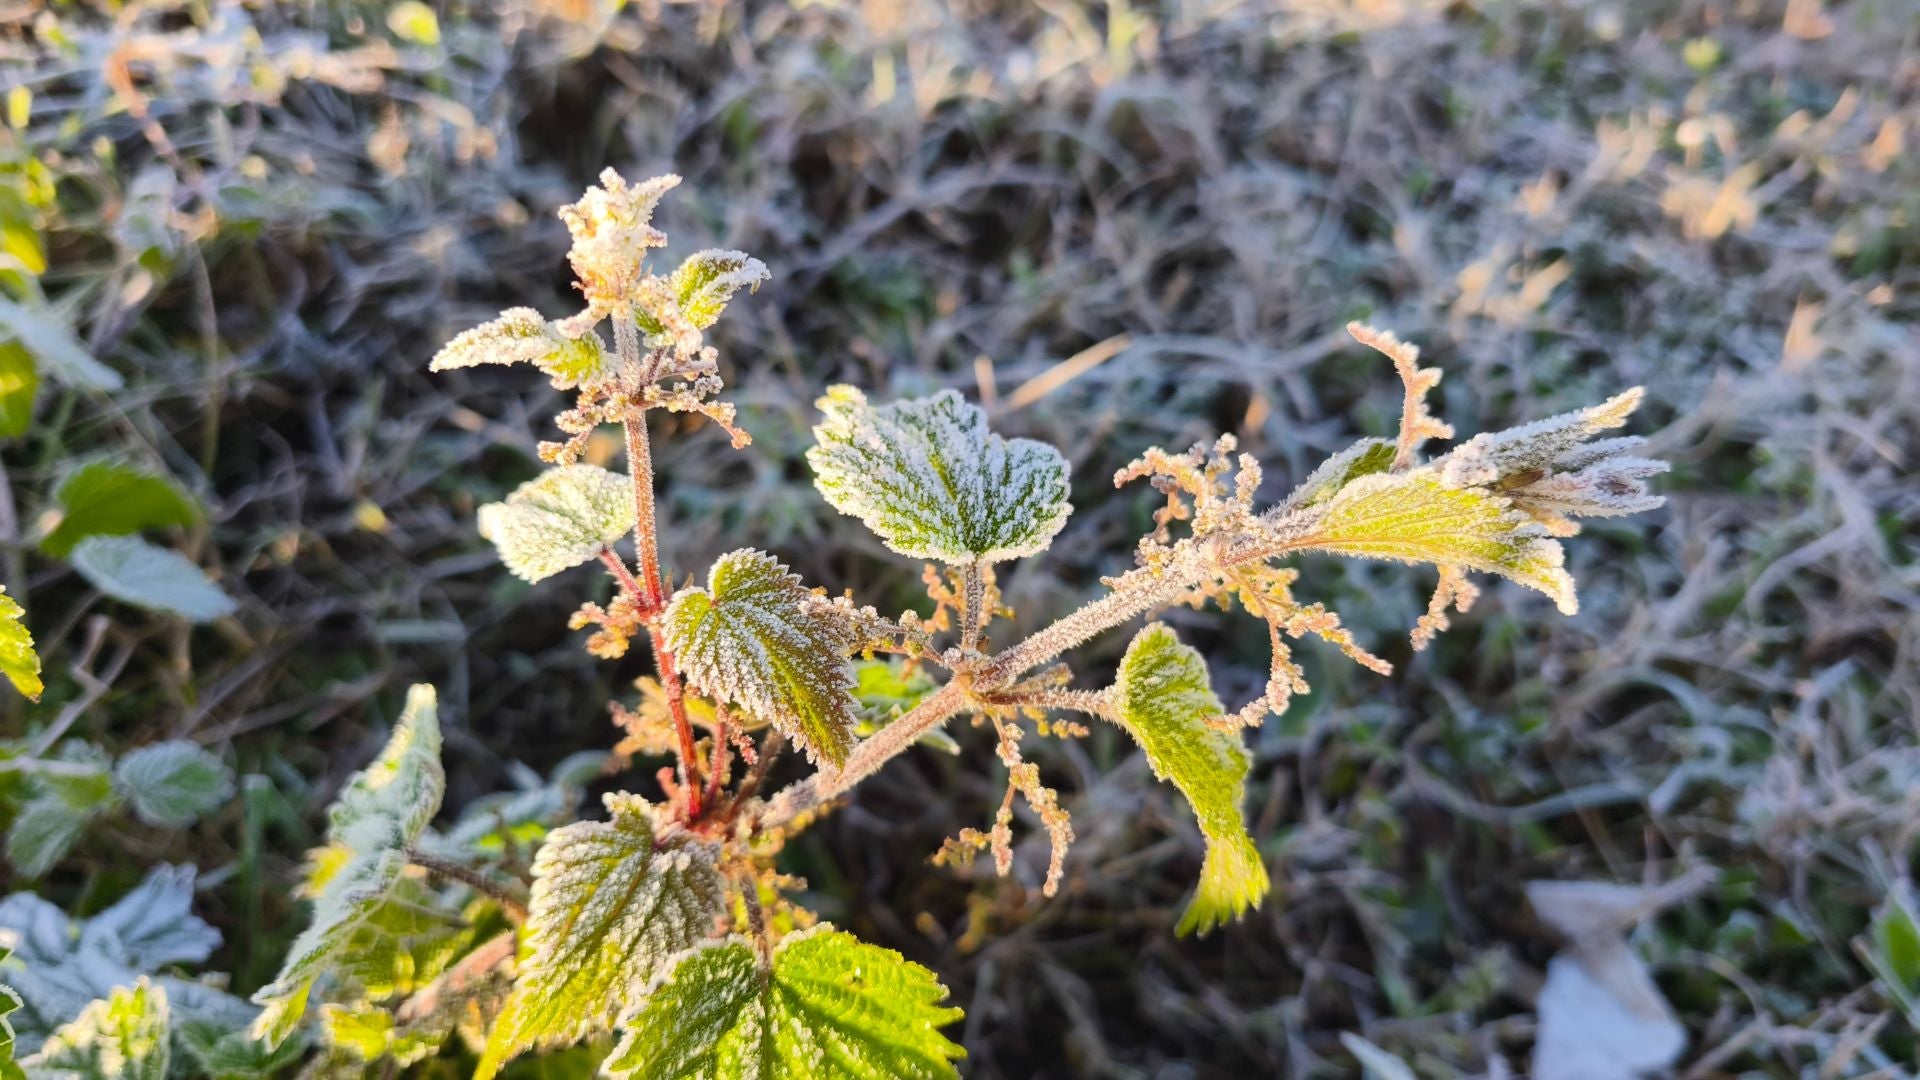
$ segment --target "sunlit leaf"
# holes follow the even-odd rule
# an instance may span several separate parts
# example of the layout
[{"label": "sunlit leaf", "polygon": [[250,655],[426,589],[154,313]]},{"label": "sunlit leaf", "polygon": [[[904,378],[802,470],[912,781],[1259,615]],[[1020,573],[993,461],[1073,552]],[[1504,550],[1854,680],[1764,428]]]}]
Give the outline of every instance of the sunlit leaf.
[{"label": "sunlit leaf", "polygon": [[173,740],[143,746],[122,756],[115,766],[115,780],[137,816],[151,825],[181,828],[223,803],[234,791],[232,772],[216,757],[191,741]]},{"label": "sunlit leaf", "polygon": [[80,541],[90,536],[126,535],[149,529],[192,524],[199,518],[199,510],[192,498],[169,479],[110,461],[93,461],[71,472],[55,489],[54,498],[59,507],[57,524],[39,541],[42,550],[57,557],[67,557]]},{"label": "sunlit leaf", "polygon": [[609,1076],[645,1080],[718,1077],[759,1080],[943,1078],[959,1076],[953,1064],[965,1052],[939,1031],[962,1017],[961,1009],[940,1005],[948,994],[933,973],[892,951],[859,941],[849,934],[825,926],[787,936],[774,953],[770,971],[762,971],[750,945],[737,939],[690,952],[649,994],[604,1067]]},{"label": "sunlit leaf", "polygon": [[1397,448],[1392,440],[1368,437],[1333,455],[1313,471],[1283,503],[1289,509],[1316,505],[1326,501],[1353,480],[1361,476],[1385,472],[1392,467]]},{"label": "sunlit leaf", "polygon": [[41,661],[34,647],[34,640],[24,622],[25,611],[14,598],[6,594],[4,586],[0,586],[0,670],[19,692],[31,700],[38,701],[44,689],[41,673]]},{"label": "sunlit leaf", "polygon": [[691,587],[678,593],[664,615],[663,632],[688,682],[702,694],[739,705],[749,714],[775,724],[816,760],[841,765],[852,745],[855,720],[847,655],[855,643],[843,614],[811,593],[775,557],[749,549],[726,554],[713,564],[706,589]]},{"label": "sunlit leaf", "polygon": [[17,342],[0,342],[0,437],[15,438],[25,434],[31,425],[33,410],[40,383],[38,367],[31,352]]},{"label": "sunlit leaf", "polygon": [[437,45],[442,38],[437,16],[432,7],[418,0],[402,0],[388,10],[386,22],[389,28],[399,39],[415,44],[427,46]]},{"label": "sunlit leaf", "polygon": [[515,985],[491,1033],[476,1074],[478,1080],[493,1076],[504,1064],[527,1049],[560,1047],[607,1029],[638,1000],[661,966],[676,954],[710,936],[722,904],[721,883],[708,846],[682,837],[658,846],[649,804],[636,796],[615,793],[605,798],[611,821],[578,823],[553,831],[536,856],[530,913],[522,934]]},{"label": "sunlit leaf", "polygon": [[671,286],[681,313],[692,326],[698,329],[708,328],[716,322],[730,300],[742,287],[754,292],[770,276],[766,266],[759,260],[737,251],[715,249],[698,252],[685,260],[671,277]]},{"label": "sunlit leaf", "polygon": [[115,988],[108,997],[91,1002],[74,1020],[58,1029],[27,1064],[29,1068],[82,1080],[165,1080],[170,1060],[170,1016],[166,991],[142,976],[132,986]]},{"label": "sunlit leaf", "polygon": [[45,309],[31,308],[0,295],[0,340],[15,340],[33,354],[44,374],[75,388],[109,391],[120,389],[125,382],[118,373],[95,359],[59,316]]},{"label": "sunlit leaf", "polygon": [[816,445],[806,453],[821,493],[836,510],[860,519],[894,550],[910,557],[960,564],[976,561],[995,562],[1036,553],[1046,548],[1070,515],[1067,461],[1054,447],[1028,439],[1006,440],[988,430],[985,414],[949,389],[931,397],[872,407],[858,389],[838,385],[817,402],[825,417],[814,430]]},{"label": "sunlit leaf", "polygon": [[201,569],[177,552],[148,543],[136,536],[91,536],[79,542],[72,551],[71,562],[80,575],[106,595],[133,605],[184,617],[195,622],[209,622],[232,614],[236,605]]},{"label": "sunlit leaf", "polygon": [[505,502],[485,505],[479,511],[479,532],[494,543],[509,571],[532,583],[593,559],[634,527],[636,510],[630,478],[586,463],[551,469],[516,489]]},{"label": "sunlit leaf", "polygon": [[486,364],[508,365],[518,363],[531,363],[549,375],[557,388],[569,389],[597,382],[612,374],[613,355],[608,352],[598,334],[590,331],[577,338],[569,338],[531,308],[515,308],[505,311],[499,318],[459,334],[440,350],[430,363],[430,370],[437,372]]},{"label": "sunlit leaf", "polygon": [[1206,932],[1259,904],[1269,890],[1269,876],[1245,827],[1241,810],[1250,763],[1237,734],[1221,731],[1207,722],[1221,716],[1224,708],[1212,690],[1206,664],[1198,652],[1180,642],[1170,627],[1157,623],[1140,630],[1122,660],[1111,697],[1121,725],[1139,742],[1155,775],[1174,784],[1193,807],[1207,845],[1198,889],[1177,926],[1177,933]]},{"label": "sunlit leaf", "polygon": [[[855,733],[863,737],[870,736],[913,708],[940,685],[921,667],[912,665],[902,656],[856,660],[853,665],[854,677],[853,694],[858,704],[859,718]],[[921,736],[918,742],[952,754],[961,753],[961,746],[942,727],[934,727]]]},{"label": "sunlit leaf", "polygon": [[1577,608],[1573,580],[1563,567],[1563,549],[1536,522],[1484,488],[1450,488],[1431,466],[1403,472],[1366,474],[1348,483],[1323,504],[1325,508],[1298,543],[1303,547],[1352,555],[1449,566],[1498,574],[1551,596],[1562,611],[1571,615]]},{"label": "sunlit leaf", "polygon": [[308,880],[314,905],[310,922],[291,946],[277,979],[252,997],[264,1009],[252,1027],[253,1037],[277,1047],[300,1022],[314,982],[352,945],[356,932],[382,908],[383,902],[401,878],[407,864],[406,850],[418,839],[441,803],[446,778],[440,760],[441,736],[434,690],[425,684],[411,687],[407,705],[380,757],[350,780],[330,809],[329,844],[340,857]]}]

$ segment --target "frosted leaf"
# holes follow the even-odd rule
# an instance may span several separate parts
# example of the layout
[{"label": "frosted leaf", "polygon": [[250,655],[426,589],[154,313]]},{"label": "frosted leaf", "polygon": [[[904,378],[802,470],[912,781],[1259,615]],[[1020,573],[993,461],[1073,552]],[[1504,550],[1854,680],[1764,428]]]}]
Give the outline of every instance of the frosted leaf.
[{"label": "frosted leaf", "polygon": [[684,261],[671,277],[672,294],[681,314],[693,328],[704,330],[716,322],[730,300],[742,287],[754,291],[771,276],[764,263],[739,251],[711,249],[696,253]]},{"label": "frosted leaf", "polygon": [[626,1032],[603,1066],[609,1076],[642,1080],[724,1077],[745,1080],[932,1080],[959,1076],[953,1064],[966,1053],[939,1031],[962,1017],[961,1009],[941,1005],[948,995],[933,973],[893,952],[824,925],[783,938],[764,974],[749,943],[736,939],[691,951],[652,989],[636,1014],[623,1021]]},{"label": "frosted leaf", "polygon": [[774,556],[746,548],[723,556],[711,567],[707,588],[690,587],[677,594],[665,613],[661,628],[685,678],[702,695],[735,703],[751,715],[772,723],[802,746],[813,760],[840,765],[851,748],[856,720],[847,655],[859,644],[843,611],[810,592]]},{"label": "frosted leaf", "polygon": [[1405,472],[1370,474],[1351,481],[1323,504],[1324,508],[1299,541],[1300,546],[1350,555],[1450,566],[1498,574],[1549,595],[1567,615],[1577,610],[1573,579],[1563,568],[1564,550],[1531,517],[1513,508],[1505,498],[1484,489],[1448,487],[1432,465]]},{"label": "frosted leaf", "polygon": [[[23,1003],[17,993],[4,983],[0,983],[0,1080],[20,1080],[23,1076],[15,1062],[16,1039],[10,1016],[22,1008]],[[11,950],[0,944],[0,970],[4,967]]]},{"label": "frosted leaf", "polygon": [[1001,561],[1044,551],[1070,515],[1067,460],[1052,446],[1026,439],[1006,440],[988,430],[985,414],[949,389],[930,397],[871,408],[859,390],[838,385],[817,402],[825,417],[814,429],[816,445],[807,452],[820,492],[838,512],[859,518],[894,550],[906,556],[958,564]]},{"label": "frosted leaf", "polygon": [[430,370],[436,372],[487,364],[531,363],[550,376],[556,388],[569,389],[598,383],[613,374],[612,358],[598,334],[590,331],[573,338],[564,334],[533,309],[521,307],[505,310],[499,318],[461,333],[440,350],[430,362]]},{"label": "frosted leaf", "polygon": [[611,167],[600,174],[600,185],[588,188],[578,202],[561,208],[559,214],[574,239],[568,256],[589,306],[586,314],[591,321],[612,314],[626,298],[631,297],[643,276],[644,260],[648,249],[665,245],[666,235],[651,226],[651,217],[660,199],[681,181],[677,175],[667,174],[631,186]]},{"label": "frosted leaf", "polygon": [[96,359],[60,317],[49,310],[31,308],[0,294],[0,341],[15,340],[37,359],[42,369],[63,384],[74,388],[107,391],[118,390],[125,384],[122,376]]},{"label": "frosted leaf", "polygon": [[1479,434],[1433,464],[1451,487],[1485,487],[1502,495],[1558,536],[1577,533],[1576,518],[1621,516],[1658,508],[1665,499],[1650,493],[1645,480],[1668,470],[1667,463],[1633,454],[1645,441],[1633,435],[1592,441],[1595,435],[1622,426],[1641,401],[1644,392],[1637,387],[1598,405],[1501,432]]},{"label": "frosted leaf", "polygon": [[390,1056],[397,1065],[404,1067],[437,1053],[449,1032],[417,1032],[398,1026],[392,1011],[377,1006],[328,1004],[321,1009],[326,1045],[369,1064]]},{"label": "frosted leaf", "polygon": [[0,670],[17,691],[32,701],[38,701],[44,689],[41,673],[41,663],[34,646],[34,640],[24,622],[25,611],[14,598],[6,594],[4,586],[0,586]]},{"label": "frosted leaf", "polygon": [[1237,733],[1222,730],[1209,722],[1221,716],[1223,707],[1211,688],[1208,671],[1200,653],[1180,642],[1171,628],[1157,622],[1142,629],[1129,646],[1118,672],[1111,696],[1120,724],[1141,746],[1155,775],[1178,788],[1193,808],[1207,845],[1198,889],[1177,926],[1177,933],[1207,932],[1262,902],[1270,887],[1269,875],[1244,825],[1241,809],[1250,762]]},{"label": "frosted leaf", "polygon": [[151,544],[135,536],[91,536],[79,542],[72,551],[71,562],[83,578],[104,594],[136,606],[180,616],[194,622],[209,622],[232,614],[236,605],[201,569],[178,552]]},{"label": "frosted leaf", "polygon": [[1454,434],[1451,427],[1432,416],[1426,405],[1426,396],[1441,382],[1442,372],[1436,368],[1419,368],[1419,347],[1399,340],[1393,333],[1356,322],[1350,322],[1346,329],[1356,340],[1390,358],[1403,382],[1404,395],[1401,421],[1391,468],[1397,472],[1414,466],[1418,447],[1431,438],[1449,438]]},{"label": "frosted leaf", "polygon": [[22,1063],[35,1073],[85,1080],[165,1080],[170,1059],[170,1013],[166,991],[143,976],[130,986],[115,988],[107,997],[91,1002],[75,1019],[58,1029],[33,1057]]},{"label": "frosted leaf", "polygon": [[65,476],[53,493],[59,506],[57,524],[38,542],[42,550],[59,557],[67,557],[79,541],[93,535],[127,535],[148,529],[193,524],[201,515],[194,500],[170,479],[105,460],[87,463]]},{"label": "frosted leaf", "polygon": [[68,769],[31,773],[28,799],[19,807],[8,830],[5,843],[7,860],[22,878],[38,878],[60,860],[75,842],[87,833],[96,818],[119,807],[120,797],[112,783],[104,752],[90,746],[69,744],[59,756]]},{"label": "frosted leaf", "polygon": [[107,909],[87,920],[80,934],[80,949],[123,957],[128,964],[144,970],[157,970],[170,965],[203,963],[222,942],[218,931],[191,913],[196,869],[189,865],[175,866],[161,865],[148,872],[142,882]]},{"label": "frosted leaf", "polygon": [[173,740],[143,746],[124,755],[115,765],[115,781],[138,817],[151,825],[181,828],[223,803],[234,791],[232,773],[218,758],[191,741]]},{"label": "frosted leaf", "polygon": [[329,848],[335,855],[308,881],[313,903],[311,921],[294,942],[275,981],[257,992],[252,1000],[264,1008],[252,1027],[253,1037],[278,1047],[299,1024],[313,985],[353,943],[356,933],[379,911],[407,868],[406,850],[416,842],[439,807],[446,781],[440,759],[441,737],[434,688],[421,683],[410,689],[407,706],[381,754],[365,769],[351,777],[330,809]]},{"label": "frosted leaf", "polygon": [[1349,1032],[1341,1032],[1340,1039],[1342,1044],[1362,1066],[1364,1080],[1418,1080],[1417,1076],[1404,1061],[1362,1037]]},{"label": "frosted leaf", "polygon": [[611,1028],[618,1017],[634,1006],[658,972],[672,957],[711,935],[722,908],[722,887],[709,846],[682,836],[664,839],[658,845],[649,805],[637,796],[615,793],[606,797],[611,821],[576,823],[552,832],[535,857],[529,917],[521,931],[516,981],[496,1021],[476,1071],[476,1080],[485,1080],[526,1049],[559,1047]]},{"label": "frosted leaf", "polygon": [[1395,444],[1390,439],[1366,438],[1331,456],[1310,474],[1282,503],[1282,512],[1318,504],[1329,500],[1345,485],[1361,476],[1388,471],[1392,466],[1395,456]]},{"label": "frosted leaf", "polygon": [[634,528],[636,511],[630,478],[593,465],[575,464],[549,470],[516,489],[505,502],[484,505],[479,512],[480,535],[494,543],[509,571],[532,583],[591,560]]}]

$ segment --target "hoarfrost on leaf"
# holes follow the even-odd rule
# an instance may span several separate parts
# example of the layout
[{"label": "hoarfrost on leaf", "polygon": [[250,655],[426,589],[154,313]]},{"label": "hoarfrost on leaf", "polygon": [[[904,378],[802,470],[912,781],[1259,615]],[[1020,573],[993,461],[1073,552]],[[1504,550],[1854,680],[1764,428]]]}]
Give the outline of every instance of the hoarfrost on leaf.
[{"label": "hoarfrost on leaf", "polygon": [[961,1009],[940,1005],[948,994],[933,973],[893,952],[824,925],[783,938],[764,974],[749,944],[737,938],[693,951],[652,987],[637,1013],[622,1022],[626,1032],[603,1066],[609,1075],[632,1080],[677,1080],[715,1076],[776,1080],[835,1077],[856,1080],[932,1080],[959,1076],[953,1064],[966,1053],[939,1031],[962,1017]]},{"label": "hoarfrost on leaf", "polygon": [[218,758],[191,741],[172,740],[143,746],[122,756],[115,766],[114,779],[138,817],[151,825],[181,828],[223,803],[233,792],[232,772]]},{"label": "hoarfrost on leaf", "polygon": [[194,622],[210,622],[232,614],[236,605],[201,569],[178,552],[154,545],[136,536],[92,536],[80,541],[72,550],[70,561],[83,578],[104,594],[136,606],[176,615]]},{"label": "hoarfrost on leaf", "polygon": [[1181,643],[1171,628],[1157,622],[1139,631],[1122,660],[1111,697],[1119,723],[1140,744],[1156,776],[1174,784],[1192,805],[1207,845],[1198,889],[1177,926],[1177,933],[1206,932],[1258,905],[1270,889],[1269,875],[1244,825],[1241,809],[1250,762],[1237,734],[1211,724],[1222,715],[1222,704],[1212,691],[1206,664],[1197,651]]},{"label": "hoarfrost on leaf", "polygon": [[166,991],[142,976],[129,986],[115,987],[105,998],[92,1001],[74,1020],[60,1027],[24,1065],[36,1075],[70,1077],[76,1080],[165,1080],[170,1060],[170,1013]]},{"label": "hoarfrost on leaf", "polygon": [[694,329],[704,330],[716,322],[733,296],[742,288],[754,291],[771,276],[764,263],[740,251],[711,249],[696,253],[685,260],[672,276],[671,282],[674,298],[682,315]]},{"label": "hoarfrost on leaf", "polygon": [[707,588],[690,587],[677,594],[664,615],[662,630],[686,680],[701,694],[735,703],[753,716],[772,723],[798,742],[814,760],[840,765],[851,748],[857,716],[847,656],[858,644],[843,610],[813,594],[773,556],[747,548],[723,556],[711,567]]},{"label": "hoarfrost on leaf", "polygon": [[557,389],[570,389],[598,383],[612,375],[612,358],[598,334],[591,331],[569,338],[533,309],[521,307],[507,310],[500,317],[457,335],[433,357],[429,369],[436,372],[481,365],[529,363],[538,367],[551,378]]},{"label": "hoarfrost on leaf", "polygon": [[480,534],[494,543],[509,571],[532,583],[592,560],[634,527],[636,514],[630,478],[590,464],[575,464],[549,470],[516,489],[505,502],[485,505],[479,511]]},{"label": "hoarfrost on leaf", "polygon": [[1002,561],[1044,551],[1070,515],[1067,461],[1053,446],[1027,439],[1006,440],[988,429],[985,414],[952,391],[872,408],[858,389],[837,385],[817,402],[825,417],[814,429],[816,445],[806,452],[821,493],[837,511],[860,519],[892,549],[906,556],[955,564]]},{"label": "hoarfrost on leaf", "polygon": [[686,837],[657,839],[650,806],[636,795],[607,795],[610,822],[579,822],[551,832],[535,857],[529,915],[521,936],[516,981],[494,1025],[475,1075],[486,1080],[525,1049],[560,1047],[612,1027],[618,1017],[633,1007],[656,974],[673,956],[709,937],[722,910],[722,887],[709,846]]},{"label": "hoarfrost on leaf", "polygon": [[255,994],[253,1000],[264,1008],[251,1029],[254,1037],[277,1047],[292,1033],[303,1015],[313,985],[351,944],[357,931],[380,910],[407,868],[407,851],[419,838],[441,803],[446,779],[440,759],[441,735],[433,687],[422,684],[410,688],[408,703],[385,748],[374,762],[350,779],[330,810],[326,869],[308,882],[314,909],[310,923],[294,942],[275,981]]}]

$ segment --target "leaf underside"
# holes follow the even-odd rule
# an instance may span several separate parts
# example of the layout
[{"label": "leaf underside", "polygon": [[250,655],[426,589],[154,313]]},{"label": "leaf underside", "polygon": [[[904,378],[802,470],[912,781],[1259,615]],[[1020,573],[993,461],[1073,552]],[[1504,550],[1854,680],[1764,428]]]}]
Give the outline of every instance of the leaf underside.
[{"label": "leaf underside", "polygon": [[784,938],[772,958],[771,970],[763,975],[751,947],[739,938],[701,948],[687,955],[652,991],[604,1066],[609,1075],[637,1080],[673,1080],[712,1077],[728,1080],[896,1080],[929,1080],[959,1076],[952,1063],[965,1053],[939,1031],[962,1017],[961,1009],[941,1006],[948,993],[933,973],[891,951],[861,941],[825,925]]},{"label": "leaf underside", "polygon": [[1002,561],[1044,551],[1070,515],[1067,460],[1052,446],[1028,439],[1006,440],[988,429],[985,413],[949,389],[930,397],[871,407],[858,389],[836,385],[817,403],[825,415],[814,431],[817,444],[806,452],[820,492],[837,511],[860,519],[892,549],[906,556],[955,564]]},{"label": "leaf underside", "polygon": [[1191,804],[1206,842],[1206,853],[1197,890],[1177,927],[1178,934],[1204,933],[1259,904],[1270,888],[1269,875],[1245,827],[1241,810],[1250,763],[1237,735],[1214,728],[1207,720],[1221,716],[1224,708],[1212,690],[1206,665],[1197,651],[1181,643],[1169,627],[1155,623],[1139,631],[1122,659],[1112,696],[1121,724],[1141,746],[1156,776],[1174,784]]}]

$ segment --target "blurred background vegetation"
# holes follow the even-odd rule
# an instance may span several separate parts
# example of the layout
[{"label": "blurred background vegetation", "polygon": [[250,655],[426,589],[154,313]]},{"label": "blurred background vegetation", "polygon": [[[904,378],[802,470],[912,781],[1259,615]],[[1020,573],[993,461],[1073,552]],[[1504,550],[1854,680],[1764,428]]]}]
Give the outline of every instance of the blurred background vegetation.
[{"label": "blurred background vegetation", "polygon": [[[121,895],[153,862],[193,863],[236,992],[268,980],[300,921],[289,891],[326,799],[376,749],[412,680],[438,684],[447,713],[451,808],[617,739],[606,712],[646,663],[596,664],[564,624],[591,575],[524,587],[475,533],[474,509],[531,476],[559,395],[512,369],[427,378],[425,360],[443,340],[514,303],[570,312],[560,206],[605,166],[688,178],[660,212],[676,255],[719,244],[764,258],[775,278],[714,332],[752,449],[681,417],[659,445],[667,565],[682,580],[731,547],[757,545],[885,610],[927,606],[918,573],[818,498],[800,456],[824,385],[852,381],[881,398],[952,385],[988,406],[1000,431],[1055,441],[1073,459],[1075,515],[1052,551],[1002,574],[1022,628],[1069,610],[1129,563],[1155,499],[1106,483],[1138,451],[1235,433],[1281,494],[1328,452],[1393,425],[1400,386],[1340,328],[1362,316],[1417,342],[1446,373],[1438,412],[1466,433],[1537,418],[1644,383],[1667,509],[1595,528],[1568,546],[1584,604],[1574,619],[1504,585],[1418,657],[1404,635],[1426,600],[1427,575],[1387,564],[1310,563],[1301,594],[1332,606],[1399,671],[1384,680],[1309,642],[1301,648],[1315,692],[1256,732],[1250,815],[1277,882],[1260,912],[1197,943],[1170,933],[1201,853],[1185,811],[1114,731],[1036,750],[1079,822],[1063,894],[1042,900],[1045,836],[1032,836],[1011,879],[928,866],[941,837],[989,819],[1002,787],[985,733],[958,731],[964,754],[904,757],[790,852],[823,915],[935,968],[956,992],[973,1076],[1343,1076],[1358,1070],[1338,1034],[1358,1031],[1429,1077],[1524,1072],[1542,969],[1558,942],[1521,896],[1530,878],[1656,882],[1707,864],[1719,880],[1635,938],[1689,1032],[1688,1076],[1907,1076],[1920,964],[1908,885],[1920,812],[1920,339],[1920,12],[1910,0],[1533,3],[1390,0],[696,3],[66,3],[0,2],[0,315],[1,418],[0,572],[47,656],[46,700],[8,705],[7,735],[80,739],[114,755],[162,739],[191,739],[234,767],[236,793],[187,829],[108,815],[37,876],[0,871],[81,915]],[[206,570],[237,607],[200,627],[107,598],[46,545],[72,464],[102,454],[169,482],[190,504],[152,534]],[[1239,616],[1169,614],[1212,660],[1223,698],[1245,701],[1264,675],[1265,637]],[[12,827],[33,793],[0,770],[0,819]],[[1119,633],[1082,653],[1086,673],[1117,660]],[[50,319],[85,347],[78,360],[41,336]],[[649,764],[605,782],[652,790]]]}]

